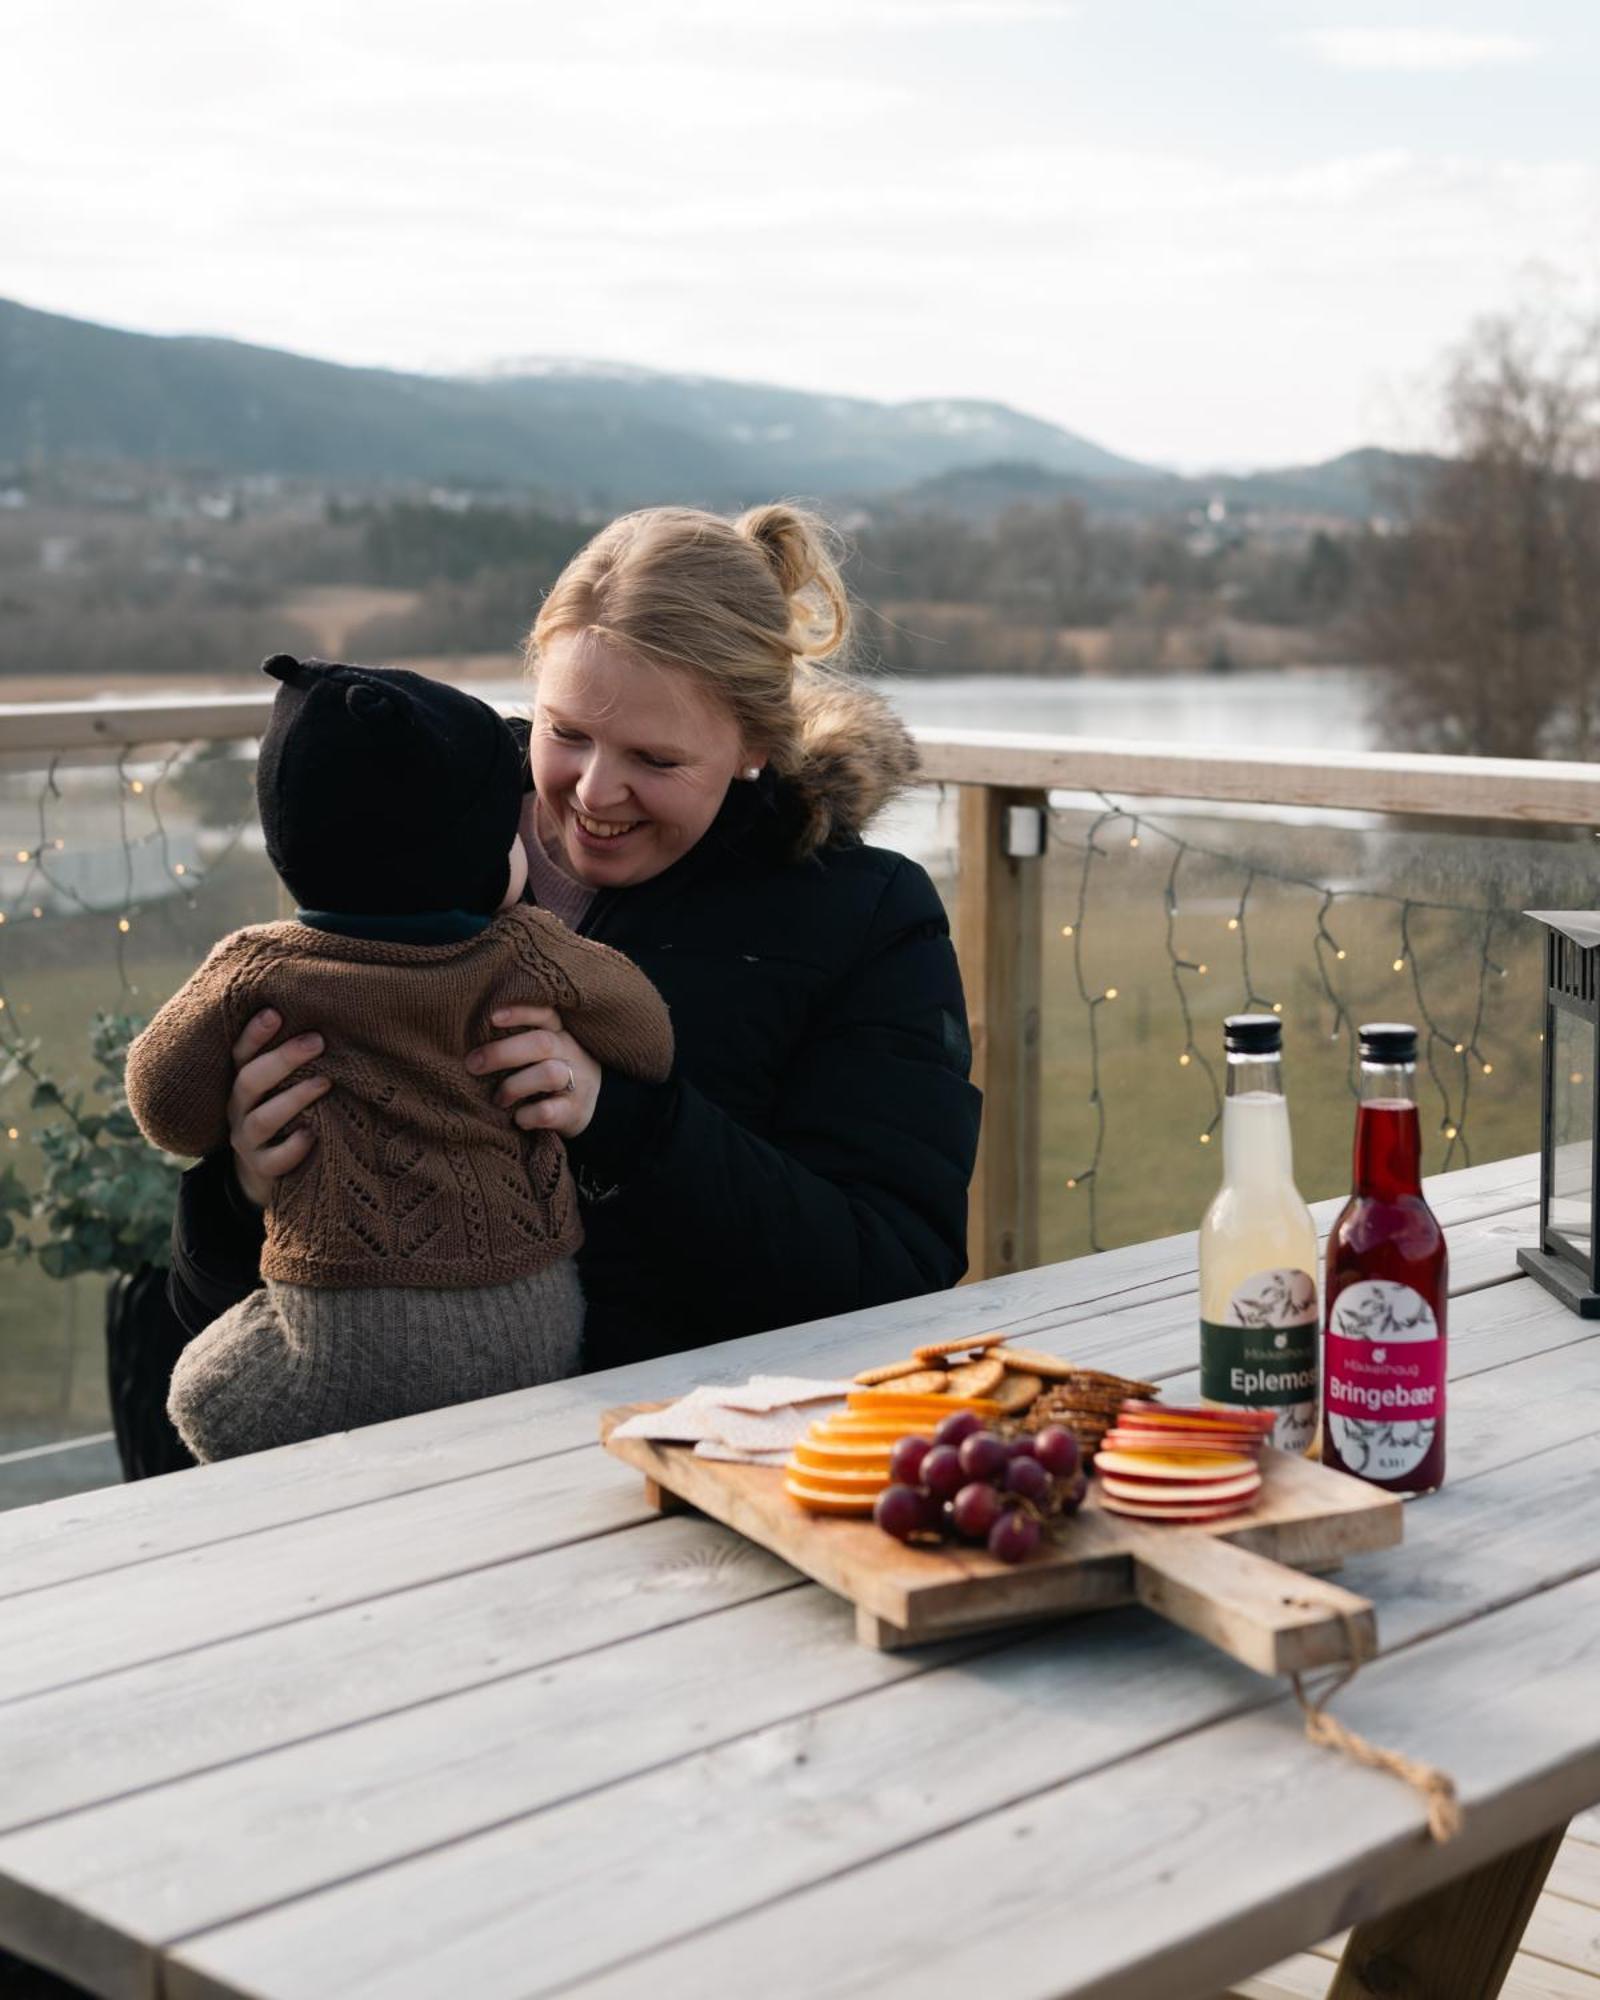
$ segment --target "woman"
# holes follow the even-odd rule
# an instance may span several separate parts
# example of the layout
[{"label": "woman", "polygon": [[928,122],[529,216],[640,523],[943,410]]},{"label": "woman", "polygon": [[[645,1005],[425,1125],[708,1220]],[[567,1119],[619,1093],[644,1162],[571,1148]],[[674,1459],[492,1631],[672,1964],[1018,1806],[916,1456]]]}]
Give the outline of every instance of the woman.
[{"label": "woman", "polygon": [[[693,509],[654,509],[617,520],[576,556],[551,591],[528,642],[534,697],[524,830],[533,899],[641,965],[669,1003],[679,1051],[673,1076],[655,1085],[604,1071],[550,1010],[516,1008],[495,1019],[503,1037],[465,1057],[474,1074],[499,1077],[498,1100],[521,1126],[544,1126],[566,1139],[584,1210],[585,1367],[603,1368],[949,1286],[964,1272],[965,1205],[979,1128],[965,1011],[946,919],[927,875],[905,857],[861,844],[861,827],[913,774],[915,749],[885,702],[820,668],[846,641],[849,609],[819,523],[781,505],[729,522]],[[195,1331],[256,1285],[261,1203],[314,1146],[318,1080],[295,1076],[321,1046],[314,1034],[266,1048],[284,1024],[269,1013],[241,1037],[230,1121],[233,1145],[186,1175],[174,1237],[173,1300]]]}]

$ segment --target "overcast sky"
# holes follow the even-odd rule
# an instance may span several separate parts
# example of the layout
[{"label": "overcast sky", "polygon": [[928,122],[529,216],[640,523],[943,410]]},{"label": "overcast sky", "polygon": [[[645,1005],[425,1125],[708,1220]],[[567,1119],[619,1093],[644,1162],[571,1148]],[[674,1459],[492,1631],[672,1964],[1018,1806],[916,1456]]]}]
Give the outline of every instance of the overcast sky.
[{"label": "overcast sky", "polygon": [[1183,467],[1309,461],[1366,441],[1426,442],[1431,369],[1472,320],[1556,279],[1592,298],[1600,275],[1600,7],[1591,0],[1418,0],[572,0],[383,0],[5,0],[0,82],[0,293],[39,307],[148,331],[217,333],[350,362],[467,369],[526,354],[583,356],[889,398],[948,395],[1000,398],[1134,456]]}]

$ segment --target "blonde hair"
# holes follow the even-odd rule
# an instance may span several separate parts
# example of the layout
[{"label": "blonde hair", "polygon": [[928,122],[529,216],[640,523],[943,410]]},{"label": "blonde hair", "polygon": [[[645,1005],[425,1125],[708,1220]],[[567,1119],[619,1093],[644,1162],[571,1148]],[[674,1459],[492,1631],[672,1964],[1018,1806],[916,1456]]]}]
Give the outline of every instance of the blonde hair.
[{"label": "blonde hair", "polygon": [[[819,747],[818,734],[838,726],[840,705],[863,699],[843,678],[851,611],[840,575],[835,534],[821,518],[784,502],[751,509],[735,520],[686,507],[657,507],[622,516],[603,529],[569,562],[546,598],[525,647],[528,670],[536,675],[540,653],[553,639],[595,632],[643,660],[695,676],[732,716],[749,750],[763,754],[777,777],[804,782],[808,760]],[[826,812],[811,811],[804,850],[823,845],[834,829]]]}]

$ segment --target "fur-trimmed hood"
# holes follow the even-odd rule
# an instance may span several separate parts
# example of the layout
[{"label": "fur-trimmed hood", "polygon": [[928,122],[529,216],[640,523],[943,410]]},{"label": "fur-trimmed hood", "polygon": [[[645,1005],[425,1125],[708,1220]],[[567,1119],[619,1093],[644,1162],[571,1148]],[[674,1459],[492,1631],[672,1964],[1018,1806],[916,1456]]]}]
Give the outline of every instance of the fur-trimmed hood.
[{"label": "fur-trimmed hood", "polygon": [[921,759],[905,724],[883,696],[868,688],[835,679],[804,681],[795,693],[801,719],[799,768],[778,777],[776,787],[782,802],[786,844],[794,858],[802,858],[829,846],[858,840],[873,817],[914,782]]}]

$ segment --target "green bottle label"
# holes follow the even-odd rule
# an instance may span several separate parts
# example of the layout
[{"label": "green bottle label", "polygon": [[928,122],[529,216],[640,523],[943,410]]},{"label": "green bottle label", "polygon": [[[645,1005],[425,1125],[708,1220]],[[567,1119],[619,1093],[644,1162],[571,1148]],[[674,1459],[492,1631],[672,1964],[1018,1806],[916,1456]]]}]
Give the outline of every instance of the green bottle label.
[{"label": "green bottle label", "polygon": [[1315,1317],[1278,1326],[1241,1326],[1201,1320],[1201,1396],[1209,1402],[1253,1408],[1282,1408],[1315,1402],[1318,1388],[1317,1351],[1318,1323]]}]

